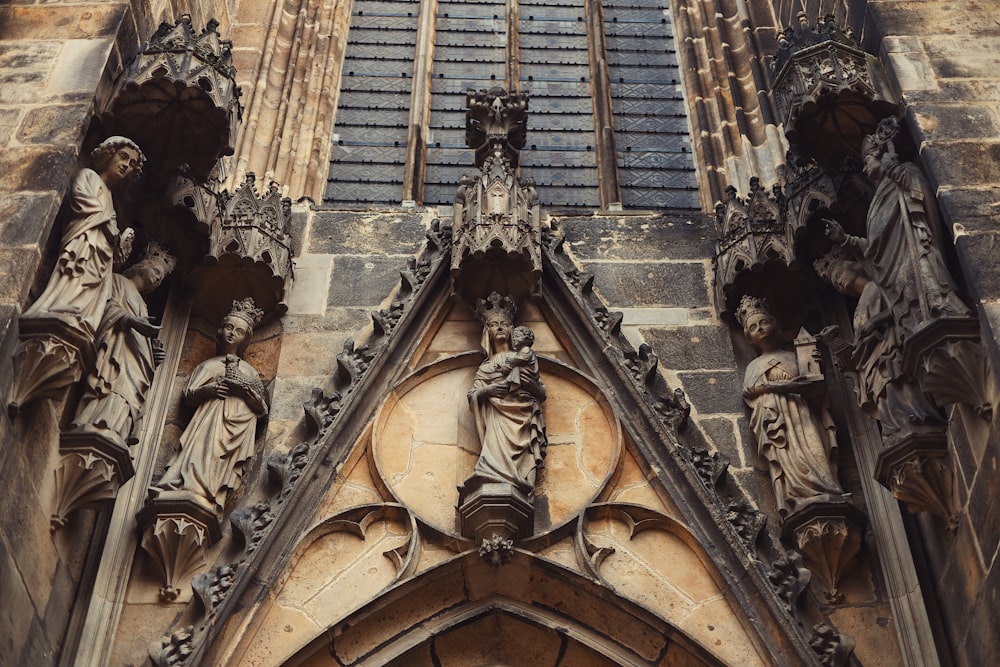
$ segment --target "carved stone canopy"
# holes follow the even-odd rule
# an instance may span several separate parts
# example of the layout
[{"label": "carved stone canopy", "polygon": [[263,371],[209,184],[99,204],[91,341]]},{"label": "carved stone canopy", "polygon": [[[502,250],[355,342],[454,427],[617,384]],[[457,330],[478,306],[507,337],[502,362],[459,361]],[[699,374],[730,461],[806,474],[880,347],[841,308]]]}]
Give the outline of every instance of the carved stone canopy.
[{"label": "carved stone canopy", "polygon": [[455,291],[471,304],[493,292],[511,295],[519,303],[538,294],[542,269],[541,258],[541,229],[538,198],[532,180],[517,178],[518,152],[525,142],[526,96],[495,88],[488,91],[468,92],[467,142],[476,152],[476,163],[480,170],[478,176],[466,176],[461,179],[455,201],[453,230],[452,277]]},{"label": "carved stone canopy", "polygon": [[147,155],[153,172],[163,174],[181,164],[188,164],[194,173],[207,177],[220,156],[232,154],[242,110],[239,101],[240,91],[236,84],[230,42],[221,39],[214,18],[198,35],[193,27],[190,15],[184,14],[172,25],[164,22],[121,74],[115,84],[111,104],[103,116],[106,126],[136,141]]},{"label": "carved stone canopy", "polygon": [[751,179],[751,190],[745,198],[738,196],[735,187],[728,188],[729,199],[716,205],[716,215],[719,238],[716,244],[715,263],[715,281],[718,304],[723,314],[734,312],[744,294],[764,295],[781,313],[783,321],[793,323],[802,318],[786,311],[795,304],[802,304],[808,287],[807,275],[794,255],[795,227],[788,224],[785,209],[785,197],[779,186],[769,191],[760,185],[757,177]]},{"label": "carved stone canopy", "polygon": [[219,196],[221,211],[212,221],[208,252],[192,275],[196,307],[210,321],[216,321],[228,312],[233,301],[249,296],[265,312],[265,319],[281,316],[287,308],[283,303],[287,281],[292,275],[290,240],[291,200],[282,196],[276,184],[272,183],[263,194],[258,193],[254,173],[248,173],[245,182],[233,193],[224,190]]},{"label": "carved stone canopy", "polygon": [[788,139],[794,152],[803,157],[813,158],[823,165],[837,165],[847,156],[859,157],[862,139],[876,127],[880,119],[896,113],[897,107],[885,72],[877,58],[860,50],[851,33],[841,30],[829,15],[811,27],[804,14],[799,14],[799,26],[787,29],[779,39],[779,51],[773,64],[775,73],[772,94]]}]

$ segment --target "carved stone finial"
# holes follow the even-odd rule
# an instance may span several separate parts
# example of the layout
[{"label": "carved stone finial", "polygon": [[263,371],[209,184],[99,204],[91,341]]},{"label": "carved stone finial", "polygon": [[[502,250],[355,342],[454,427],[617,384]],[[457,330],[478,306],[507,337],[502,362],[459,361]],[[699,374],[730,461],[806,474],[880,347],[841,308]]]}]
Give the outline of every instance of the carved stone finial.
[{"label": "carved stone finial", "polygon": [[479,549],[479,554],[491,567],[498,567],[510,562],[513,552],[513,541],[494,534],[491,538],[483,539],[482,543]]},{"label": "carved stone finial", "polygon": [[476,164],[480,169],[478,176],[463,176],[456,193],[453,229],[452,277],[455,291],[471,304],[493,290],[512,295],[518,303],[538,293],[541,270],[541,228],[538,199],[532,180],[517,178],[518,152],[525,142],[527,97],[516,93],[509,94],[499,87],[488,91],[470,92],[467,97],[467,141],[476,152]]}]

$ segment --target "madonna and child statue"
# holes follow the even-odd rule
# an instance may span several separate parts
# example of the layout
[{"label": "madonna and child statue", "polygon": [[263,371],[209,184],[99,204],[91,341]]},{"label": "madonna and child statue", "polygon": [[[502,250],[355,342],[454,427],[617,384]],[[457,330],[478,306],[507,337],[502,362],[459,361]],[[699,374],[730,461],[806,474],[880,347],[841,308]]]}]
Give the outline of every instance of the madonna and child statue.
[{"label": "madonna and child statue", "polygon": [[463,535],[476,540],[513,540],[530,536],[533,530],[536,475],[545,457],[546,435],[541,405],[546,399],[546,390],[540,376],[538,360],[533,350],[534,336],[529,327],[513,325],[516,308],[513,298],[493,292],[488,298],[477,300],[476,314],[483,326],[482,343],[484,358],[477,370],[472,389],[467,393],[469,408],[473,414],[481,451],[471,475],[459,488],[459,513]]}]

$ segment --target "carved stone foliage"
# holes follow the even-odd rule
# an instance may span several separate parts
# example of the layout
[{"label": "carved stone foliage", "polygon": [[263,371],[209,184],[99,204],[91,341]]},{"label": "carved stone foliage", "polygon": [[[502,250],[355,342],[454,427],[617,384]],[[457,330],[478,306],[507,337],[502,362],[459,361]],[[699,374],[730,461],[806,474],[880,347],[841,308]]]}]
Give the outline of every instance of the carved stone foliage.
[{"label": "carved stone foliage", "polygon": [[110,107],[103,118],[116,131],[133,137],[149,155],[161,175],[185,163],[200,177],[208,176],[220,156],[232,154],[241,115],[240,90],[236,85],[230,44],[217,33],[218,22],[212,19],[199,34],[193,26],[190,15],[184,14],[172,25],[164,22],[126,68],[115,83]]},{"label": "carved stone foliage", "polygon": [[272,182],[263,194],[257,192],[254,174],[248,172],[245,183],[233,193],[224,190],[219,197],[220,215],[212,220],[208,252],[192,275],[197,308],[210,320],[225,315],[232,300],[250,296],[265,314],[266,319],[278,318],[288,309],[283,302],[286,285],[292,274],[290,239],[291,200],[281,196],[277,185]]},{"label": "carved stone foliage", "polygon": [[493,291],[514,296],[517,303],[538,294],[541,271],[541,228],[538,197],[532,180],[517,178],[518,153],[525,141],[527,97],[495,88],[486,91],[470,92],[467,101],[467,142],[476,152],[476,164],[480,169],[479,175],[462,177],[455,199],[453,234],[452,274],[454,289],[471,304]]},{"label": "carved stone foliage", "polygon": [[773,63],[775,75],[772,92],[787,137],[794,151],[801,156],[815,159],[823,165],[837,166],[847,155],[857,157],[861,138],[872,130],[880,119],[895,112],[896,106],[887,77],[878,59],[860,50],[851,33],[843,31],[836,25],[832,16],[825,17],[814,26],[810,26],[804,13],[799,15],[799,25],[787,29],[779,38],[779,51]]},{"label": "carved stone foliage", "polygon": [[856,641],[848,635],[840,633],[833,627],[825,623],[820,623],[813,627],[813,635],[810,644],[823,667],[841,667],[847,663],[854,650]]},{"label": "carved stone foliage", "polygon": [[793,617],[800,597],[808,586],[812,576],[811,572],[804,567],[802,557],[798,552],[790,551],[787,555],[779,558],[772,565],[772,569],[768,574],[768,579],[783,602],[787,613]]}]

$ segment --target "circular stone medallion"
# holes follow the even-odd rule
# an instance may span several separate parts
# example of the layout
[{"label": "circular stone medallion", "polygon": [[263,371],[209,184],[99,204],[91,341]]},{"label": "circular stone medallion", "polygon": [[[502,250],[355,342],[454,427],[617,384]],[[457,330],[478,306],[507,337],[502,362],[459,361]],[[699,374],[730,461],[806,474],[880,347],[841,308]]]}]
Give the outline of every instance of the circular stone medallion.
[{"label": "circular stone medallion", "polygon": [[[437,362],[421,369],[400,383],[390,394],[377,413],[372,438],[371,455],[375,470],[393,496],[427,524],[445,533],[458,537],[458,488],[470,475],[481,451],[473,415],[466,399],[482,356],[472,352]],[[545,533],[569,521],[594,500],[610,478],[621,454],[621,427],[606,399],[594,383],[572,368],[548,359],[539,358],[541,375],[547,390],[547,400],[542,404],[548,439],[547,455],[536,482],[534,535]]]}]

